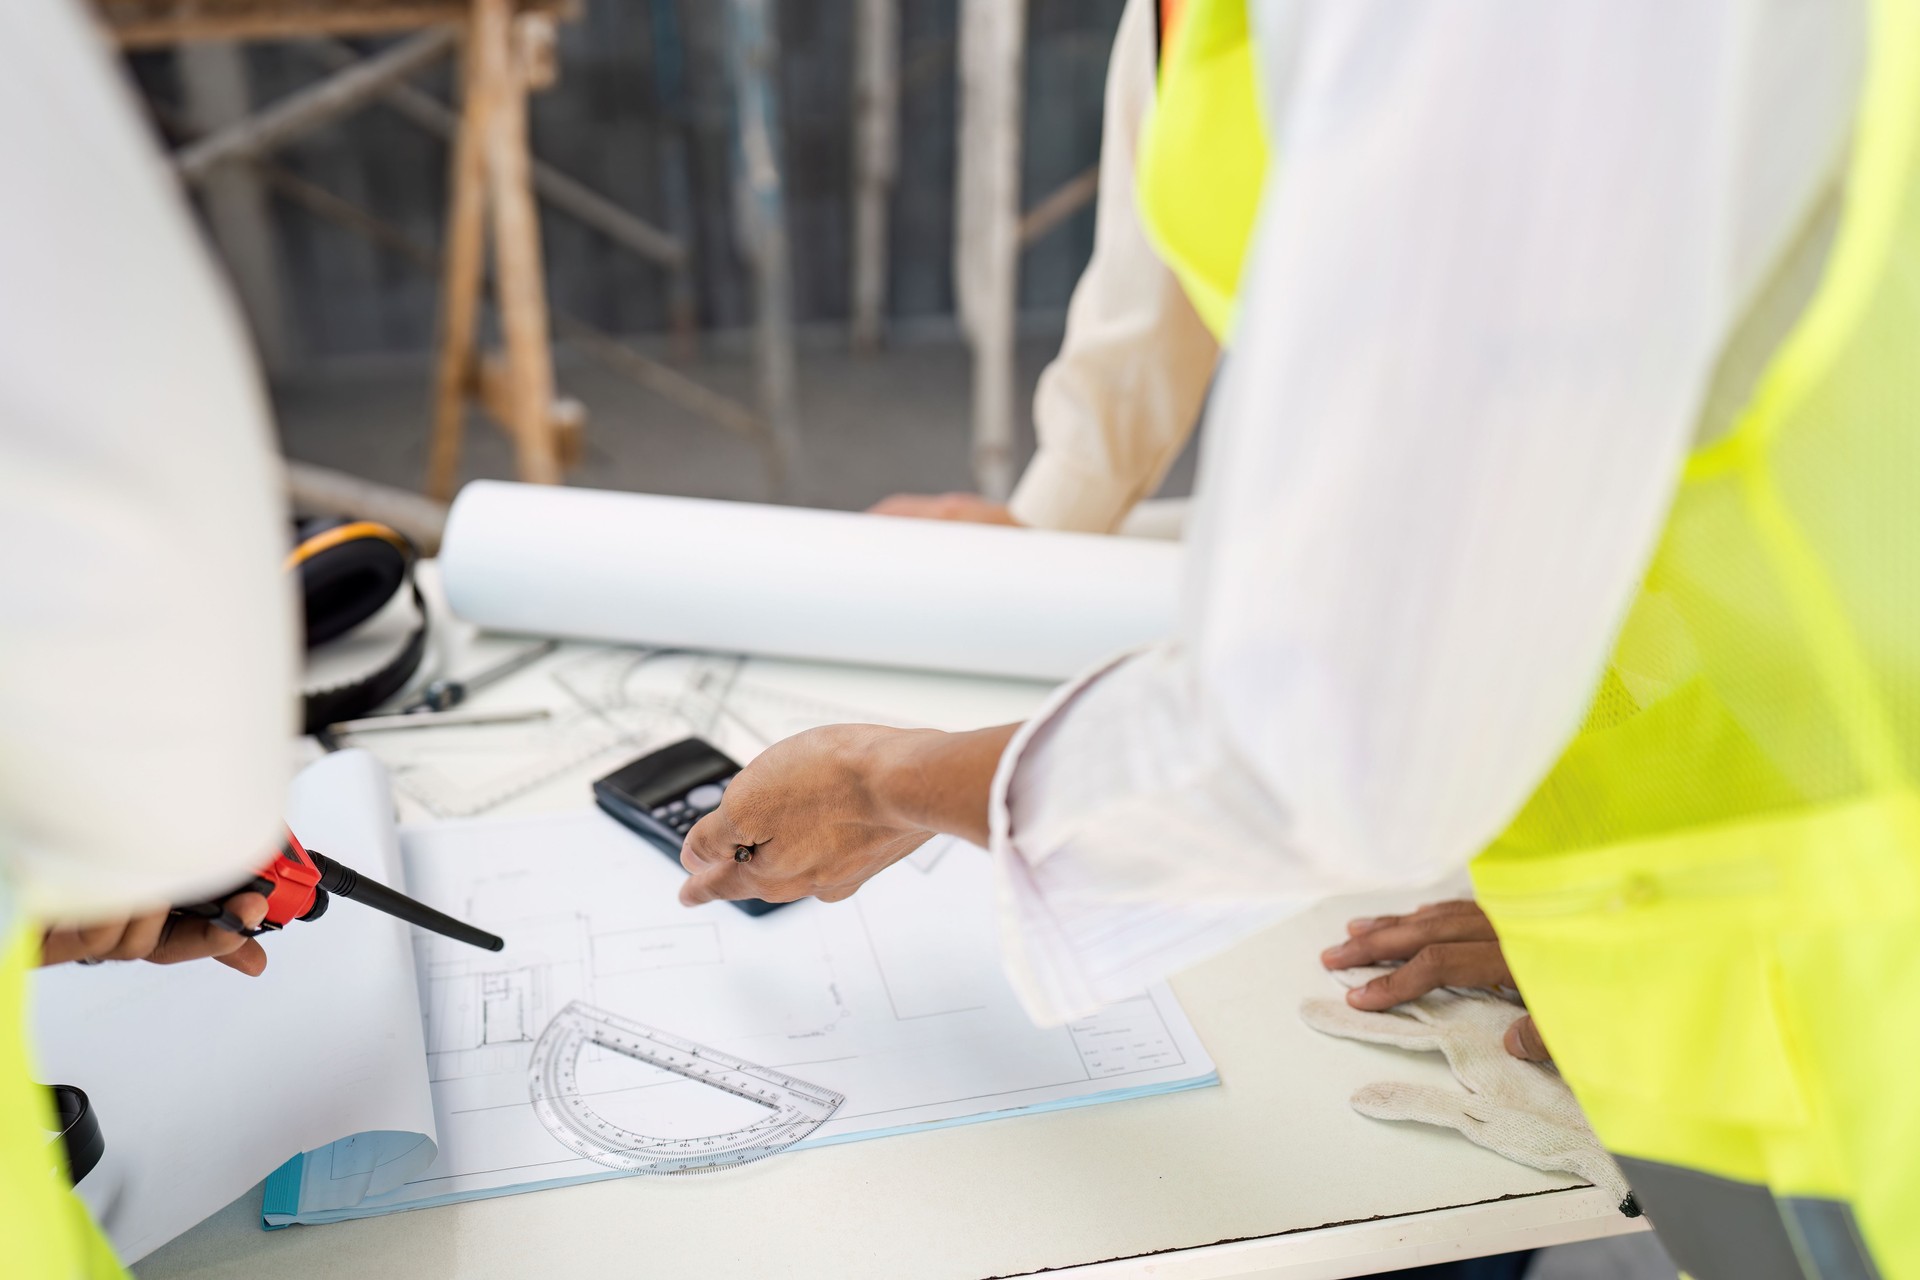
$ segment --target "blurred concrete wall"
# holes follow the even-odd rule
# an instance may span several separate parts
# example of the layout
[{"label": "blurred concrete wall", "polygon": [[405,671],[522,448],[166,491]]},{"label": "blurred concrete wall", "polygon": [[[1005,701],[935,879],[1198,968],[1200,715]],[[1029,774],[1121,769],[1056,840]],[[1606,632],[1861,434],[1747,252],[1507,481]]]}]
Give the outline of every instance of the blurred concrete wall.
[{"label": "blurred concrete wall", "polygon": [[[533,99],[535,153],[659,225],[668,224],[669,137],[683,135],[700,320],[703,328],[738,329],[751,323],[749,282],[733,230],[725,0],[586,0],[582,20],[562,28],[560,83]],[[847,316],[851,227],[852,0],[778,0],[787,187],[798,319],[831,323]],[[425,352],[434,335],[435,287],[421,272],[296,206],[271,198],[269,231],[284,305],[285,363],[295,367],[372,354]],[[902,157],[892,210],[890,316],[910,324],[951,316],[956,0],[902,0]],[[1104,68],[1123,0],[1031,0],[1023,185],[1030,205],[1097,158]],[[279,159],[311,181],[373,210],[426,242],[437,244],[445,189],[445,147],[379,105],[290,146]],[[612,332],[638,334],[665,328],[666,288],[664,274],[554,210],[544,210],[543,228],[551,291],[557,304]],[[1022,263],[1022,306],[1037,313],[1061,310],[1091,248],[1092,218],[1085,210],[1032,248]],[[295,46],[260,43],[247,49],[244,62],[254,103],[269,101],[315,79],[318,65]],[[134,71],[152,99],[176,107],[182,100],[177,65],[169,53],[137,57]],[[443,67],[417,83],[447,99],[452,76]]]}]

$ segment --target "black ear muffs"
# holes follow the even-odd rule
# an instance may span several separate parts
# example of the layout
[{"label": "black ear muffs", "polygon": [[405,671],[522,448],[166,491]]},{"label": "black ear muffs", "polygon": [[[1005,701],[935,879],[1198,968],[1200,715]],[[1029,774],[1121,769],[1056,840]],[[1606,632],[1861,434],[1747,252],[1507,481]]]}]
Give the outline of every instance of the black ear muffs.
[{"label": "black ear muffs", "polygon": [[406,583],[414,557],[412,547],[401,535],[377,523],[329,520],[303,523],[287,564],[299,574],[303,603],[306,647],[311,648],[344,634],[376,615]]},{"label": "black ear muffs", "polygon": [[334,722],[362,716],[403,688],[424,657],[428,622],[424,601],[412,573],[416,555],[410,542],[395,530],[371,521],[350,521],[330,518],[302,522],[296,529],[296,543],[284,566],[299,576],[303,605],[306,648],[311,649],[349,632],[381,612],[401,589],[409,589],[420,620],[394,659],[367,676],[337,687],[306,691],[304,732],[313,733]]}]

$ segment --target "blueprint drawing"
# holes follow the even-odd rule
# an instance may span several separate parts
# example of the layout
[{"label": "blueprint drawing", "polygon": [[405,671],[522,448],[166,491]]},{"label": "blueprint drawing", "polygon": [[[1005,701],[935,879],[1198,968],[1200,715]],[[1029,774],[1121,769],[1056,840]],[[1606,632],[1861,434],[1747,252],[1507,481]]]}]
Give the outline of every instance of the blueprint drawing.
[{"label": "blueprint drawing", "polygon": [[[756,919],[719,902],[688,911],[674,897],[684,873],[672,862],[597,811],[431,824],[402,833],[408,890],[503,936],[505,950],[488,954],[424,933],[414,938],[439,1158],[413,1180],[341,1217],[617,1174],[563,1145],[535,1116],[528,1094],[528,1066],[541,1034],[560,1011],[577,1001],[839,1092],[846,1102],[800,1146],[806,1146],[1213,1083],[1212,1064],[1169,990],[1157,987],[1064,1028],[1037,1029],[1022,1011],[999,966],[988,858],[973,846],[944,840],[929,845],[841,904],[804,902]],[[753,1104],[656,1067],[589,1045],[580,1054],[580,1078],[596,1113],[626,1130],[672,1137],[724,1132],[752,1122]]]}]

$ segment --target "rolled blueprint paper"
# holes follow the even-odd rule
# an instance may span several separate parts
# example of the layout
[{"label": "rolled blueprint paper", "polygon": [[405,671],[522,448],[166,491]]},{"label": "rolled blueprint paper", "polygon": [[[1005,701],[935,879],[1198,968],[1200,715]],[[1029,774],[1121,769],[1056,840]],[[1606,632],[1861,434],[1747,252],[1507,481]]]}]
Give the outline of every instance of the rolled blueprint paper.
[{"label": "rolled blueprint paper", "polygon": [[439,558],[446,595],[455,614],[488,629],[604,641],[1045,679],[1064,679],[1124,649],[1173,634],[1182,548],[1167,542],[683,498],[478,481],[462,490],[450,515]]}]

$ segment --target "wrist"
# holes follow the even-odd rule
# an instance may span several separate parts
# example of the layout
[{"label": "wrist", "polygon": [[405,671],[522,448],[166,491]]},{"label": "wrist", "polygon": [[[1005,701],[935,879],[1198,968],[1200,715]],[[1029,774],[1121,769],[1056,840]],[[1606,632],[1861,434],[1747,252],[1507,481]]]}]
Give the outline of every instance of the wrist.
[{"label": "wrist", "polygon": [[869,743],[865,770],[870,800],[878,820],[887,825],[960,836],[978,843],[985,842],[992,779],[1001,755],[1017,724],[959,733],[920,729],[892,729]]},{"label": "wrist", "polygon": [[942,740],[950,736],[938,730],[886,728],[865,743],[860,767],[873,820],[881,825],[913,829],[935,829],[924,787],[928,769],[935,768]]}]

